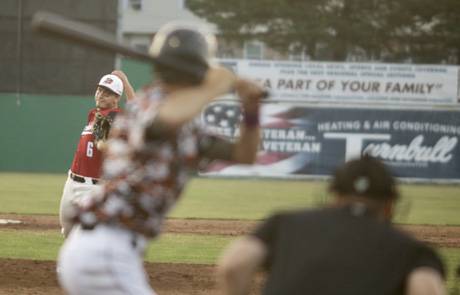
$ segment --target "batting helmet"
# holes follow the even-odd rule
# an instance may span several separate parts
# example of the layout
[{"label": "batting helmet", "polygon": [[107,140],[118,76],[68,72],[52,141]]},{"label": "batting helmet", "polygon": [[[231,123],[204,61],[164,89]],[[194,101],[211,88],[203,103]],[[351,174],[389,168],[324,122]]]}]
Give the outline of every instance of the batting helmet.
[{"label": "batting helmet", "polygon": [[170,68],[178,72],[181,72],[191,76],[200,82],[204,77],[209,67],[210,60],[214,55],[216,45],[216,41],[214,35],[190,24],[184,24],[172,23],[164,26],[157,32],[152,42],[149,52],[155,59],[155,64],[164,67]]}]

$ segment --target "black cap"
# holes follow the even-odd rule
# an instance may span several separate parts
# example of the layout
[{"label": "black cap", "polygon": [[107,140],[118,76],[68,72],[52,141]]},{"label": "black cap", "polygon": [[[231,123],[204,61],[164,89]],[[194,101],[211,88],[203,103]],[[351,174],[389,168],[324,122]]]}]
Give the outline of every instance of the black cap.
[{"label": "black cap", "polygon": [[337,193],[345,197],[348,196],[358,196],[381,201],[397,199],[399,195],[396,186],[394,178],[384,164],[380,161],[368,155],[364,155],[361,159],[352,160],[347,162],[336,170],[329,188],[330,191]]}]

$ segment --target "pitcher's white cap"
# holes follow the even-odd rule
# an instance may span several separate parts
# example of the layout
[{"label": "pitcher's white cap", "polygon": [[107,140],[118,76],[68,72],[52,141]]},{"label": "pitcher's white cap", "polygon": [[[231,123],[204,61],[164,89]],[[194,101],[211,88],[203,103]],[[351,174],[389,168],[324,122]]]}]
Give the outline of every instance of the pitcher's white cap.
[{"label": "pitcher's white cap", "polygon": [[110,90],[118,95],[122,95],[123,91],[123,83],[119,77],[115,75],[109,74],[104,76],[103,76],[98,84],[98,85],[106,88]]}]

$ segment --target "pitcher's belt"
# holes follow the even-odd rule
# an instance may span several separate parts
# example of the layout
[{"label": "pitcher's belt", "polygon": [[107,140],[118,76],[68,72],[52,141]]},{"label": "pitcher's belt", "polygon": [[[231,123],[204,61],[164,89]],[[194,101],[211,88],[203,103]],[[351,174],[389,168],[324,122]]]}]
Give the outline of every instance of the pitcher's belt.
[{"label": "pitcher's belt", "polygon": [[96,184],[100,181],[99,180],[94,178],[81,176],[79,175],[73,174],[75,173],[70,172],[70,178],[75,181],[81,183],[92,184]]}]

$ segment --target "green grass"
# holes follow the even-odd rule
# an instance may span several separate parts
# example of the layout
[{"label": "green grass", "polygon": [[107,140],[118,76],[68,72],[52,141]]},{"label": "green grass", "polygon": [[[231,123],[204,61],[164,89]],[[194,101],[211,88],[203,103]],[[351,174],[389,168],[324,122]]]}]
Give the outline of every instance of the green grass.
[{"label": "green grass", "polygon": [[44,174],[22,173],[0,173],[0,212],[5,213],[38,214],[58,214],[59,207],[59,203],[66,178],[66,174]]},{"label": "green grass", "polygon": [[[258,180],[216,179],[198,178],[191,181],[177,207],[169,215],[174,218],[241,219],[255,220],[262,219],[275,210],[295,208],[318,205],[326,199],[326,183],[319,181]],[[37,174],[15,173],[0,173],[0,213],[41,214],[58,214],[59,202],[66,177],[64,174]],[[421,224],[460,225],[460,185],[402,185],[401,190],[403,198],[396,216],[396,222],[410,224]]]},{"label": "green grass", "polygon": [[30,259],[39,260],[55,260],[57,257],[58,250],[64,239],[58,230],[54,231],[44,231],[14,230],[2,229],[0,232],[0,257],[5,258]]},{"label": "green grass", "polygon": [[[460,267],[460,249],[458,248],[441,248],[439,251],[443,260],[444,261],[447,272],[447,286],[449,290],[452,290],[454,286],[455,280],[455,275],[454,277],[456,267]],[[460,289],[460,281],[458,281],[458,286]]]},{"label": "green grass", "polygon": [[[218,256],[222,250],[234,237],[211,235],[175,234],[165,234],[153,243],[150,243],[146,256],[146,260],[150,262],[181,263],[210,264],[214,264]],[[49,230],[45,231],[16,230],[2,229],[0,232],[0,257],[5,258],[11,258],[41,260],[56,260],[59,249],[64,240],[58,231]]]},{"label": "green grass", "polygon": [[191,217],[195,218],[236,219],[262,219],[268,214],[277,209],[283,209],[296,208],[314,205],[322,197],[324,189],[324,182],[318,182],[251,180],[220,179],[194,179],[189,185],[182,199],[175,210],[171,213],[171,217],[180,218],[186,218]]},{"label": "green grass", "polygon": [[460,225],[460,185],[422,185],[404,185],[401,187],[402,201],[400,202],[402,207],[408,207],[409,213],[405,215],[404,213],[395,220],[398,222],[413,224],[437,224]]},{"label": "green grass", "polygon": [[229,244],[235,238],[226,236],[208,235],[178,234],[165,234],[160,237],[158,241],[152,242],[147,251],[146,260],[152,262],[188,263],[203,264],[215,264],[218,257],[221,253],[225,246]]}]

